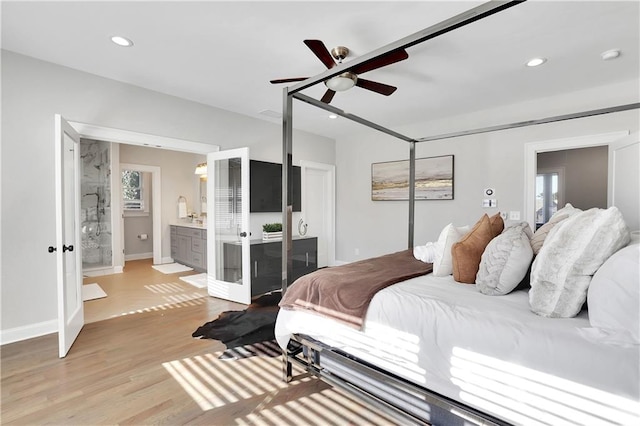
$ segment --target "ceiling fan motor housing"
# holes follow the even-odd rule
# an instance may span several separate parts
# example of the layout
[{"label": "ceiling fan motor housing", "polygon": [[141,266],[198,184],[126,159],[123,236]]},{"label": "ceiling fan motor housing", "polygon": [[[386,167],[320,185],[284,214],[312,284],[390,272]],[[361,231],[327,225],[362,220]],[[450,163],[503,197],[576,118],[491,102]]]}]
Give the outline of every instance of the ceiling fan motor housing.
[{"label": "ceiling fan motor housing", "polygon": [[347,47],[341,46],[337,46],[332,49],[331,52],[332,57],[338,61],[338,62],[342,62],[343,59],[347,57],[349,53],[349,49]]}]

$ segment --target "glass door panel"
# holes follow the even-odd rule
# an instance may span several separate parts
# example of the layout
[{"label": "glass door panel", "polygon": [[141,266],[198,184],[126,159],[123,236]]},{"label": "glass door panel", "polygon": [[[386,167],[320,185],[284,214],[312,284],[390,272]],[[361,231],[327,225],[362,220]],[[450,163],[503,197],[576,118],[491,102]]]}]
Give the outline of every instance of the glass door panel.
[{"label": "glass door panel", "polygon": [[214,201],[208,203],[209,211],[208,232],[211,236],[208,241],[208,293],[212,296],[249,305],[251,297],[249,201],[249,164],[248,147],[208,154],[208,172],[207,199]]}]

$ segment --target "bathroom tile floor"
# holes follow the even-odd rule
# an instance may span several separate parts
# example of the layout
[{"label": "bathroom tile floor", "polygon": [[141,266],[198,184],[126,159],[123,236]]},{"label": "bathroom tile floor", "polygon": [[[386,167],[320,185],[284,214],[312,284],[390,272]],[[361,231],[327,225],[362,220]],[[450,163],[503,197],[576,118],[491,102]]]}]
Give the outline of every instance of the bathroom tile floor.
[{"label": "bathroom tile floor", "polygon": [[[199,272],[193,271],[171,274],[164,274],[152,269],[152,259],[127,261],[123,273],[93,277],[87,277],[83,279],[84,284],[97,283],[107,293],[107,297],[84,302],[84,308],[85,324],[112,318],[146,312],[174,309],[203,303],[203,298],[207,297],[207,290],[195,287],[179,279],[180,276],[193,275]],[[224,302],[229,304],[231,309],[242,309],[244,305],[239,305],[229,302]]]}]

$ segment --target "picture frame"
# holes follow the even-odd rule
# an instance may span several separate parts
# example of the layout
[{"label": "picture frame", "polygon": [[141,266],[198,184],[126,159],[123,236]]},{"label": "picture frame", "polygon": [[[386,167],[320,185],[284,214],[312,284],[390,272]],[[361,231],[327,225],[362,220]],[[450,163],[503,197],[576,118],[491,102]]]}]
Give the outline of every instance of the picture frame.
[{"label": "picture frame", "polygon": [[[454,200],[454,155],[439,156],[420,158],[415,160],[415,200]],[[409,199],[409,160],[399,160],[386,162],[372,163],[371,170],[371,201],[401,201]]]}]

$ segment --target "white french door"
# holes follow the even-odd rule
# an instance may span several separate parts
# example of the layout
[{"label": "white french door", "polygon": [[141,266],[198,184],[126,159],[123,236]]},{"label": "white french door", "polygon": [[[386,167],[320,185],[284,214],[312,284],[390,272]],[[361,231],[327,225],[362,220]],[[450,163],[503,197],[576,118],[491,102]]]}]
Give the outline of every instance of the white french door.
[{"label": "white french door", "polygon": [[82,293],[82,256],[80,242],[79,216],[80,206],[80,137],[67,121],[59,115],[55,115],[55,168],[56,190],[56,239],[58,314],[59,357],[65,357],[79,333],[84,324],[84,317]]},{"label": "white french door", "polygon": [[240,148],[207,154],[207,198],[209,203],[207,227],[208,237],[207,241],[208,265],[208,295],[248,305],[251,301],[250,229],[249,216],[249,148]]}]

